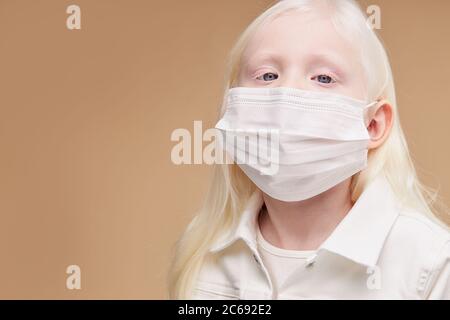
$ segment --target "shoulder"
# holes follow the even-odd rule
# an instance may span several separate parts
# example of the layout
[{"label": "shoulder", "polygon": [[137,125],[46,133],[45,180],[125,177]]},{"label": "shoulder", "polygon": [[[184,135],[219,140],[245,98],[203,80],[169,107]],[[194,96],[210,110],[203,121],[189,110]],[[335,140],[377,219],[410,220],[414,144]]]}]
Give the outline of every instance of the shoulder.
[{"label": "shoulder", "polygon": [[199,270],[194,287],[194,299],[240,299],[240,288],[241,284],[239,275],[243,272],[242,268],[248,268],[248,263],[243,258],[248,255],[243,244],[238,242],[228,248],[217,253],[207,253],[204,258]]},{"label": "shoulder", "polygon": [[435,222],[434,219],[428,216],[424,213],[413,209],[404,209],[399,213],[398,217],[393,225],[390,233],[390,237],[392,240],[401,241],[410,248],[415,250],[415,252],[427,255],[429,253],[436,253],[450,242],[450,235],[448,227]]},{"label": "shoulder", "polygon": [[[425,214],[419,211],[411,209],[406,209],[399,213],[398,217],[393,225],[384,245],[385,260],[390,261],[390,265],[395,265],[399,274],[396,275],[402,278],[409,277],[408,281],[412,284],[421,297],[425,298],[433,296],[442,297],[447,294],[445,291],[450,289],[450,275],[449,271],[450,251],[450,236],[449,229],[445,226],[439,224]],[[441,294],[436,294],[436,290],[443,290]]]}]

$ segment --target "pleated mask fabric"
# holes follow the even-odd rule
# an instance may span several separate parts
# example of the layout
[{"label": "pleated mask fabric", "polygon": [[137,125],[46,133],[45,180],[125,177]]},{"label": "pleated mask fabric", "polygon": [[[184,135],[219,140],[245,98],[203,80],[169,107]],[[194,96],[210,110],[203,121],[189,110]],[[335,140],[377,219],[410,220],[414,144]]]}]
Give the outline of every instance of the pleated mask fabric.
[{"label": "pleated mask fabric", "polygon": [[240,167],[247,176],[264,192],[274,198],[284,201],[298,201],[310,198],[327,190],[367,167],[368,142],[370,138],[366,126],[369,110],[376,105],[376,101],[369,103],[341,95],[316,91],[309,91],[288,87],[234,87],[227,91],[224,114],[214,127],[222,132],[218,146],[224,150]]}]

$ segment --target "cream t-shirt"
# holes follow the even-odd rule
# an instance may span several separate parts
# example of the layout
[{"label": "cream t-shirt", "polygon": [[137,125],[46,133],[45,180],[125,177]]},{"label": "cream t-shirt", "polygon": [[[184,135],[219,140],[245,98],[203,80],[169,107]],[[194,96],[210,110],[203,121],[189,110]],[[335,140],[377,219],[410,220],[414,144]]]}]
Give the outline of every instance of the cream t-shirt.
[{"label": "cream t-shirt", "polygon": [[263,236],[260,230],[258,222],[257,227],[257,248],[260,254],[264,264],[268,270],[270,276],[276,293],[278,296],[282,292],[284,288],[289,286],[289,281],[295,272],[303,268],[314,261],[316,251],[312,250],[310,251],[290,250],[277,247],[268,242]]}]

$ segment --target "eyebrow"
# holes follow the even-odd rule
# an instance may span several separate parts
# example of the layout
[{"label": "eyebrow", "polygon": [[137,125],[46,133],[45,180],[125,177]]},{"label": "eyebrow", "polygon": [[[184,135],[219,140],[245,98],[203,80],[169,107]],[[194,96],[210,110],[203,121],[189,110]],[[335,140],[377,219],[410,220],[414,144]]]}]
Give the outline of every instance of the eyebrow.
[{"label": "eyebrow", "polygon": [[271,59],[281,59],[282,57],[282,56],[278,51],[272,50],[262,50],[251,56],[252,59],[256,58]]},{"label": "eyebrow", "polygon": [[264,51],[251,56],[244,56],[243,62],[242,66],[245,67],[250,66],[252,62],[256,60],[260,63],[271,62],[276,64],[280,64],[281,59],[282,61],[282,57],[279,53],[272,51]]},{"label": "eyebrow", "polygon": [[[306,64],[318,63],[322,63],[330,65],[334,68],[338,70],[343,70],[342,66],[348,66],[339,55],[334,54],[331,52],[324,52],[322,53],[311,53],[306,56]],[[258,62],[272,62],[277,64],[281,64],[282,55],[277,52],[273,51],[263,51],[263,52],[249,57],[245,57],[244,61],[247,62],[242,66],[246,66],[252,63],[252,61],[258,60]]]},{"label": "eyebrow", "polygon": [[322,62],[327,63],[334,66],[335,67],[340,69],[340,66],[348,66],[348,64],[338,55],[331,53],[314,53],[308,55],[309,62]]}]

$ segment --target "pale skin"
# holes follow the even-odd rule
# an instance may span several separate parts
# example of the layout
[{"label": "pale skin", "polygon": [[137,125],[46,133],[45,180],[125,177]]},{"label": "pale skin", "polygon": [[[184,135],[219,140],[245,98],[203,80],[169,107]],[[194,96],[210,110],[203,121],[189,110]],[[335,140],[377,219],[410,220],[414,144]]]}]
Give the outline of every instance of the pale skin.
[{"label": "pale skin", "polygon": [[[365,101],[367,97],[366,77],[355,45],[338,33],[326,13],[305,13],[293,11],[286,13],[260,28],[250,41],[244,53],[239,75],[238,84],[244,87],[276,87],[280,86],[342,94]],[[262,235],[269,242],[277,247],[289,250],[316,250],[329,236],[353,206],[350,190],[351,177],[330,189],[312,198],[294,202],[286,202],[275,199],[264,193],[263,196],[267,211],[261,212],[258,219]],[[369,119],[367,128],[370,136],[369,149],[376,149],[386,140],[392,127],[393,113],[391,105],[380,96],[378,106]]]}]

